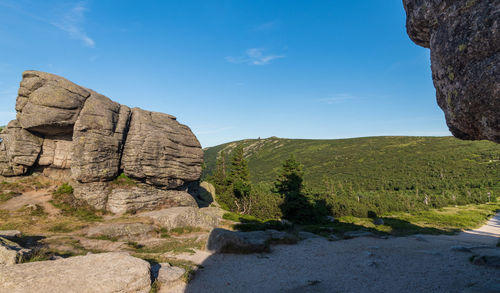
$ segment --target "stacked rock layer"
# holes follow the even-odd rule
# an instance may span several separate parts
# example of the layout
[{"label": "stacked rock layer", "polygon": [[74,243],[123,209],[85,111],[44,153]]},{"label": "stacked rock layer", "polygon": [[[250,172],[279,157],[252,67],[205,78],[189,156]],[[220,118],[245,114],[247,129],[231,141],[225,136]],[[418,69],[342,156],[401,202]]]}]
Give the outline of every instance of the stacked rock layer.
[{"label": "stacked rock layer", "polygon": [[[119,104],[100,94],[75,84],[57,75],[36,71],[24,71],[16,103],[17,119],[10,122],[0,135],[0,176],[15,176],[26,175],[38,170],[59,172],[72,178],[76,196],[99,209],[107,208],[108,199],[111,195],[112,209],[126,211],[129,205],[135,210],[143,207],[151,208],[157,205],[168,205],[172,206],[197,205],[194,197],[188,195],[188,191],[195,195],[203,161],[203,152],[197,139],[188,127],[177,122],[175,117],[167,114],[152,112]],[[109,183],[122,173],[136,180],[137,184],[126,192]],[[180,195],[179,191],[184,191],[184,196]]]}]

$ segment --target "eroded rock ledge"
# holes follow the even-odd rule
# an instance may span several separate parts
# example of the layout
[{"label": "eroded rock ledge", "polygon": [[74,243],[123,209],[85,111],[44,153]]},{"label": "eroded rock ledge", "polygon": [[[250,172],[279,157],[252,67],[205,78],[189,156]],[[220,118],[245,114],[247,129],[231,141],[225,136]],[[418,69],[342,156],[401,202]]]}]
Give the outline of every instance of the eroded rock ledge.
[{"label": "eroded rock ledge", "polygon": [[408,35],[416,44],[430,49],[432,68],[432,74],[438,103],[444,112],[448,126],[453,135],[462,139],[486,139],[500,143],[500,11],[500,1],[476,0],[402,0],[408,17],[406,25]]},{"label": "eroded rock ledge", "polygon": [[[197,185],[200,177],[203,154],[200,144],[195,136],[188,127],[177,122],[175,117],[167,114],[152,112],[119,104],[94,91],[77,85],[57,75],[36,71],[24,71],[16,103],[17,119],[10,122],[0,136],[0,176],[16,176],[27,175],[34,171],[42,171],[74,179],[75,195],[98,209],[110,208],[121,212],[159,206],[196,206]],[[109,183],[122,173],[139,182],[135,187],[120,188]]]}]

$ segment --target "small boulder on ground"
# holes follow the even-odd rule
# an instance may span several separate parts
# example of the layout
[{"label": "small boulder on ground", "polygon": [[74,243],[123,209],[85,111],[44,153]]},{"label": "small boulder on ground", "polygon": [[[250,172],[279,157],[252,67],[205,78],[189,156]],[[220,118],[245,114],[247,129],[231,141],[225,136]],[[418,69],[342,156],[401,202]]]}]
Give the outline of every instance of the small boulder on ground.
[{"label": "small boulder on ground", "polygon": [[14,242],[3,237],[0,237],[0,266],[5,265],[13,265],[21,262],[25,259],[31,255],[31,250],[22,247],[18,244]]},{"label": "small boulder on ground", "polygon": [[18,230],[0,230],[0,237],[2,237],[11,240],[16,239],[20,239],[18,238],[22,237],[22,233]]},{"label": "small boulder on ground", "polygon": [[235,253],[242,254],[264,252],[269,252],[269,247],[271,240],[271,234],[264,231],[240,232],[232,231],[220,228],[215,228],[211,232],[206,246],[207,250],[219,253]]},{"label": "small boulder on ground", "polygon": [[500,255],[487,255],[483,254],[475,257],[472,259],[472,263],[476,265],[480,265],[498,268],[500,268]]},{"label": "small boulder on ground", "polygon": [[103,253],[101,254],[91,254],[50,261],[43,261],[0,267],[0,292],[19,293],[55,293],[78,292],[121,292],[148,293],[151,287],[150,266],[148,262],[124,253]]},{"label": "small boulder on ground", "polygon": [[159,293],[163,293],[184,292],[185,287],[186,285],[182,278],[186,271],[182,268],[173,266],[167,263],[159,263],[152,266],[151,270],[153,279],[159,284],[160,288]]}]

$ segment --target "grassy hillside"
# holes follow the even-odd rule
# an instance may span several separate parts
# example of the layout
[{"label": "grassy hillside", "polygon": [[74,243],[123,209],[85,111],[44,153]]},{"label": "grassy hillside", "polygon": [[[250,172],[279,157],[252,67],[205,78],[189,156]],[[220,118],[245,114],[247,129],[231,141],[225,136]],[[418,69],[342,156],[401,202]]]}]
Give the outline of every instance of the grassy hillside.
[{"label": "grassy hillside", "polygon": [[223,150],[230,156],[232,150],[241,142],[245,147],[245,156],[249,162],[252,182],[273,182],[283,160],[293,155],[304,165],[306,185],[313,189],[325,187],[325,180],[332,179],[351,183],[368,190],[391,186],[395,188],[406,189],[420,185],[441,185],[447,182],[467,182],[471,184],[481,184],[489,182],[497,187],[500,183],[500,144],[484,141],[464,141],[449,137],[373,137],[331,140],[282,139],[273,137],[266,139],[252,139],[228,143],[205,149],[205,164],[204,177],[213,171],[218,153]]},{"label": "grassy hillside", "polygon": [[[231,151],[239,144],[244,144],[245,156],[249,163],[252,183],[272,183],[275,179],[283,161],[293,155],[304,165],[304,181],[307,188],[313,192],[325,194],[331,201],[334,197],[337,205],[344,205],[345,200],[339,200],[343,195],[357,207],[336,206],[336,213],[351,214],[349,210],[360,209],[359,204],[365,201],[364,206],[377,207],[381,211],[421,209],[427,205],[437,207],[453,204],[463,204],[493,200],[500,195],[500,145],[486,141],[464,141],[449,137],[371,137],[347,139],[323,140],[284,139],[273,137],[266,139],[252,139],[228,143],[205,149],[205,167],[203,177],[206,178],[213,172],[218,154],[224,149],[227,156],[226,163],[230,161]],[[408,200],[407,204],[395,206],[396,202]],[[381,207],[382,200],[386,206]]]}]

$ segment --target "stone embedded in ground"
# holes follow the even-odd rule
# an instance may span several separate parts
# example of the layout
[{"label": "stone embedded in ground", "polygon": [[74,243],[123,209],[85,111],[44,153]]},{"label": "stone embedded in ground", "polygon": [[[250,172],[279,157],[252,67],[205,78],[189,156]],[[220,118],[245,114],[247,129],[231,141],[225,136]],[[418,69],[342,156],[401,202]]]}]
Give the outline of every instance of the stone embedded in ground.
[{"label": "stone embedded in ground", "polygon": [[242,254],[264,252],[269,252],[269,246],[271,242],[271,234],[264,231],[241,232],[237,232],[215,227],[210,234],[206,246],[207,250],[219,253],[231,253]]},{"label": "stone embedded in ground", "polygon": [[453,135],[462,139],[486,139],[500,143],[500,62],[500,1],[482,1],[466,0],[446,1],[424,0],[402,0],[407,16],[406,26],[408,35],[416,44],[430,49],[432,76],[436,90],[437,102],[444,112],[448,126]]},{"label": "stone embedded in ground", "polygon": [[[98,93],[75,84],[61,77],[47,73],[35,71],[24,71],[16,104],[17,120],[11,121],[0,135],[0,176],[14,176],[23,175],[35,170],[52,175],[65,181],[72,177],[75,197],[84,200],[96,209],[110,208],[118,213],[169,206],[196,206],[198,186],[203,158],[203,152],[197,139],[188,127],[177,122],[176,118],[167,114],[152,112],[121,105]],[[122,171],[137,182],[143,182],[140,189],[128,191],[110,186],[108,182],[116,178]]]},{"label": "stone embedded in ground", "polygon": [[[22,247],[18,244],[14,242],[3,237],[0,237],[0,267],[3,265],[13,265],[22,261],[26,259],[30,256],[32,251],[28,249]],[[1,278],[0,281],[1,284]]]},{"label": "stone embedded in ground", "polygon": [[107,224],[102,224],[88,228],[87,237],[103,237],[111,239],[115,239],[124,238],[128,239],[138,237],[146,237],[150,235],[156,231],[153,226],[149,224],[139,223],[105,223]]},{"label": "stone embedded in ground", "polygon": [[209,207],[205,208],[185,207],[174,207],[171,208],[148,212],[141,213],[140,217],[149,217],[159,226],[167,229],[171,229],[181,227],[197,227],[206,229],[210,229],[218,226],[222,218],[223,211],[217,208]]},{"label": "stone embedded in ground", "polygon": [[489,267],[500,268],[500,255],[496,254],[495,255],[481,254],[483,255],[476,256],[472,259],[472,263],[476,265],[489,266]]},{"label": "stone embedded in ground", "polygon": [[15,239],[19,239],[21,236],[22,238],[22,233],[18,230],[0,230],[0,237],[6,238],[10,240]]},{"label": "stone embedded in ground", "polygon": [[[183,282],[182,278],[186,271],[182,268],[173,266],[167,263],[159,263],[154,265],[153,265],[151,269],[153,280],[156,280],[160,285],[160,292],[174,292],[177,287],[184,287],[185,283]],[[184,292],[183,290],[180,292]]]},{"label": "stone embedded in ground", "polygon": [[124,253],[104,253],[100,254],[91,254],[84,256],[78,256],[50,261],[43,261],[0,267],[0,292],[21,293],[47,293],[86,292],[121,292],[148,293],[151,287],[150,266],[148,262],[128,255]]}]

